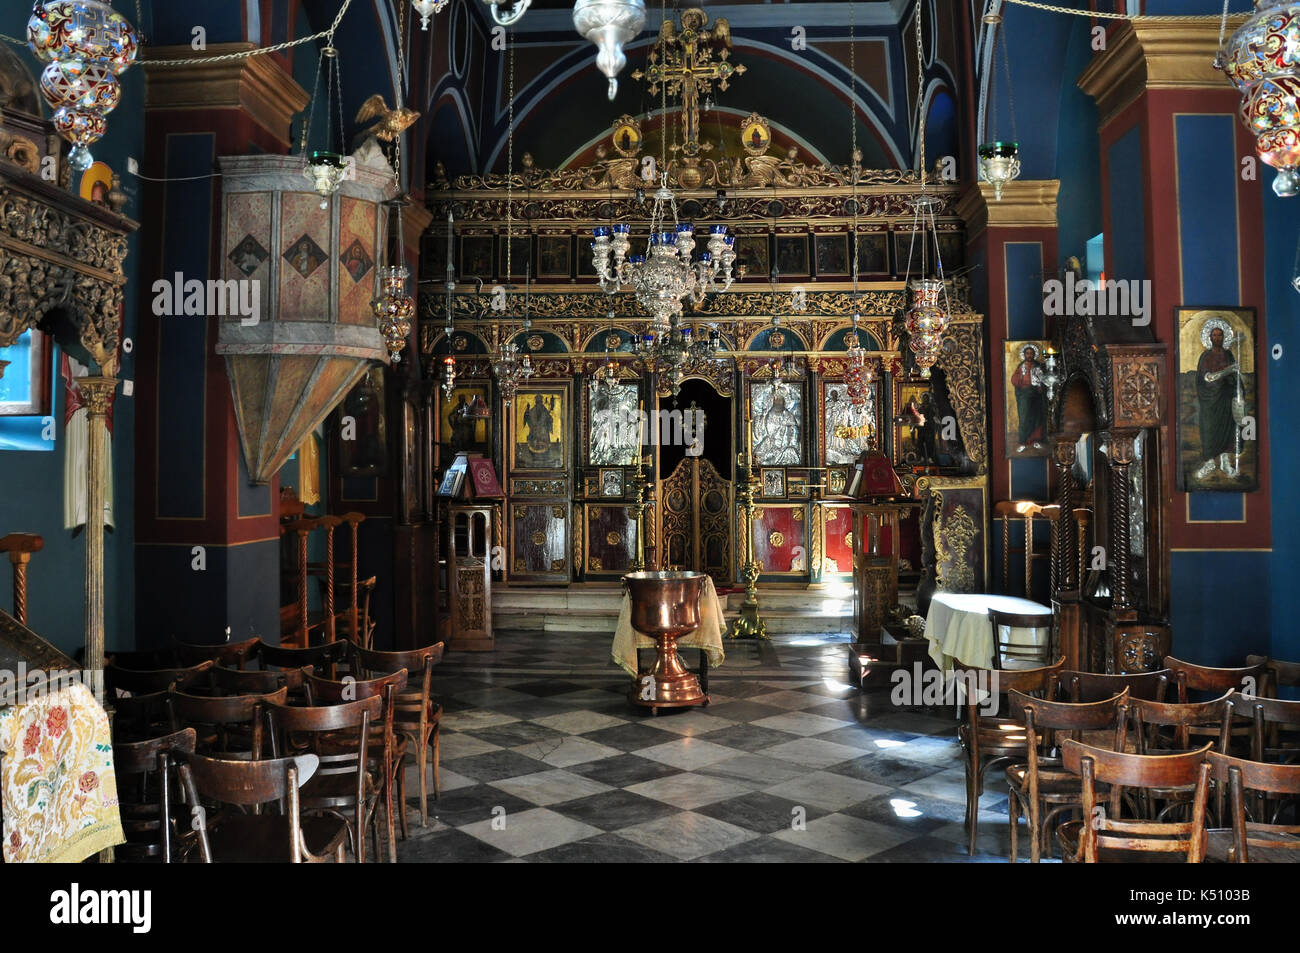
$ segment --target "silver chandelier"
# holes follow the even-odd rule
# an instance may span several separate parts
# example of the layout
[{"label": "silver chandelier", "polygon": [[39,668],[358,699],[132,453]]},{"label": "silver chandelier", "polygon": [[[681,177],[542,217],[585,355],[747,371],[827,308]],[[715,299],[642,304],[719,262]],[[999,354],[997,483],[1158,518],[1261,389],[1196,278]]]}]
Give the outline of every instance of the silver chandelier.
[{"label": "silver chandelier", "polygon": [[649,331],[656,336],[666,336],[674,329],[687,301],[698,305],[710,292],[726,292],[734,281],[735,237],[728,234],[725,224],[710,226],[707,248],[697,259],[692,258],[696,245],[694,225],[678,221],[676,199],[668,185],[665,171],[660,188],[656,192],[650,227],[650,238],[645,255],[628,255],[631,248],[630,225],[596,226],[592,246],[594,267],[602,289],[608,295],[616,294],[630,286],[639,302],[650,314]]}]

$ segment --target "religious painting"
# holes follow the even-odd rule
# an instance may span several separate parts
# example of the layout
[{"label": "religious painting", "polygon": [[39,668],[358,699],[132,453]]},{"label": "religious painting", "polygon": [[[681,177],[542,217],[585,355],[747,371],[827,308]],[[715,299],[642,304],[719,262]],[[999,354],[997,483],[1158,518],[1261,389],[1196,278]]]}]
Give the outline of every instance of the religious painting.
[{"label": "religious painting", "polygon": [[571,274],[571,258],[572,242],[568,235],[544,235],[538,237],[538,264],[537,277],[542,278],[559,278],[568,279]]},{"label": "religious painting", "polygon": [[28,329],[16,339],[12,345],[0,349],[0,416],[44,416],[50,413],[52,385],[48,338],[37,329]]},{"label": "religious painting", "polygon": [[440,398],[440,442],[455,452],[475,452],[487,455],[492,451],[493,423],[489,401],[489,386],[487,382],[466,381],[456,384],[449,398]]},{"label": "religious painting", "polygon": [[939,251],[945,274],[950,274],[963,266],[965,257],[965,242],[963,232],[939,232],[937,238]]},{"label": "religious painting", "polygon": [[503,235],[498,238],[497,274],[501,279],[524,278],[527,273],[531,273],[530,256],[531,245],[529,236],[514,235],[509,240],[509,248],[507,248],[507,237]]},{"label": "religious painting", "polygon": [[781,275],[787,277],[805,277],[809,275],[809,237],[803,234],[791,235],[776,236],[776,259],[777,267]]},{"label": "religious painting", "polygon": [[761,471],[761,495],[766,498],[784,498],[786,494],[785,481],[785,472],[780,469],[766,469]]},{"label": "religious painting", "polygon": [[105,162],[95,161],[83,174],[80,180],[80,197],[97,205],[108,207],[107,197],[112,186],[112,170]]},{"label": "religious painting", "polygon": [[1178,308],[1175,312],[1178,380],[1177,393],[1178,489],[1184,492],[1249,492],[1258,489],[1257,377],[1256,368],[1256,311],[1252,308]]},{"label": "religious painting", "polygon": [[935,405],[928,381],[899,381],[895,384],[894,425],[894,462],[898,465],[916,465],[928,461],[937,461],[937,447],[935,437]]},{"label": "religious painting", "polygon": [[601,382],[593,379],[587,383],[587,464],[596,467],[635,466],[641,461],[641,423],[639,405],[639,386],[635,383],[621,383],[612,390]]},{"label": "religious painting", "polygon": [[1047,390],[1043,378],[1046,373],[1045,354],[1050,342],[1044,341],[1006,341],[1004,345],[1005,426],[1006,454],[1007,458],[1046,457],[1049,453],[1049,442],[1047,438],[1048,416]]},{"label": "religious painting", "polygon": [[858,274],[860,278],[871,277],[882,277],[890,274],[888,251],[888,234],[884,232],[859,232],[856,237],[857,261]]},{"label": "religious painting", "polygon": [[845,495],[848,484],[848,467],[831,467],[826,470],[826,490],[828,495]]},{"label": "religious painting", "polygon": [[347,477],[388,476],[388,458],[386,436],[385,390],[382,365],[374,365],[352,389],[339,408],[339,466],[341,475]]},{"label": "religious painting", "polygon": [[468,235],[461,238],[460,274],[461,280],[476,278],[489,280],[493,273],[492,258],[492,237],[488,235]]},{"label": "religious painting", "polygon": [[788,473],[786,481],[786,493],[788,498],[795,499],[810,499],[810,483],[807,473]]},{"label": "religious painting", "polygon": [[899,276],[923,277],[933,272],[934,252],[933,242],[926,231],[898,231],[894,233],[895,244],[894,273]]},{"label": "religious painting", "polygon": [[624,494],[624,473],[622,469],[602,469],[599,476],[600,496],[604,497],[621,498]]},{"label": "religious painting", "polygon": [[511,470],[565,470],[569,459],[567,436],[568,430],[568,388],[566,384],[552,383],[519,388],[511,408],[512,420],[510,431],[512,435],[510,460]]},{"label": "religious painting", "polygon": [[735,247],[737,275],[741,266],[745,268],[745,277],[767,279],[771,273],[769,239],[767,234],[742,234],[737,236]]},{"label": "religious painting", "polygon": [[754,459],[760,466],[797,466],[804,463],[804,446],[803,393],[801,385],[787,382],[771,383],[751,383],[749,398],[751,419],[749,439]]},{"label": "religious painting", "polygon": [[823,463],[827,465],[847,465],[856,462],[862,454],[876,446],[877,424],[877,383],[867,384],[862,404],[856,405],[849,399],[847,385],[842,381],[822,380],[822,417]]},{"label": "religious painting", "polygon": [[815,245],[815,258],[818,277],[848,277],[850,273],[847,234],[819,234],[814,237]]},{"label": "religious painting", "polygon": [[626,114],[614,122],[611,137],[611,143],[618,154],[626,158],[634,157],[639,154],[643,141],[640,121]]}]

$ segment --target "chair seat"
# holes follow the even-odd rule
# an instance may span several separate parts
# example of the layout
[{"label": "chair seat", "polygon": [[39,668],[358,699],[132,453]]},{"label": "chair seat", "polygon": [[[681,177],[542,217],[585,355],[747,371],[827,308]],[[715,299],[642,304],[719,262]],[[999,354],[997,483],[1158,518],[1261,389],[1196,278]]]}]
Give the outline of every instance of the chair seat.
[{"label": "chair seat", "polygon": [[[1082,797],[1082,782],[1079,776],[1073,774],[1057,766],[1044,766],[1040,764],[1039,770],[1038,789],[1039,795],[1046,799],[1079,801]],[[1028,764],[1013,764],[1006,769],[1006,775],[1009,783],[1019,791],[1027,794],[1029,785]],[[1104,785],[1098,784],[1099,793],[1104,789]]]},{"label": "chair seat", "polygon": [[[1300,860],[1300,836],[1281,834],[1266,835],[1271,840],[1294,842],[1294,847],[1270,847],[1248,845],[1248,858],[1250,863],[1294,863]],[[1234,843],[1233,831],[1229,829],[1212,829],[1208,831],[1207,860],[1214,862],[1227,863]]]},{"label": "chair seat", "polygon": [[[292,861],[289,819],[281,815],[227,815],[214,822],[209,829],[209,840],[213,861],[220,863],[284,863]],[[346,842],[347,830],[345,822],[337,818],[326,816],[302,816],[301,823],[304,841],[309,851],[319,856],[333,854]]]}]

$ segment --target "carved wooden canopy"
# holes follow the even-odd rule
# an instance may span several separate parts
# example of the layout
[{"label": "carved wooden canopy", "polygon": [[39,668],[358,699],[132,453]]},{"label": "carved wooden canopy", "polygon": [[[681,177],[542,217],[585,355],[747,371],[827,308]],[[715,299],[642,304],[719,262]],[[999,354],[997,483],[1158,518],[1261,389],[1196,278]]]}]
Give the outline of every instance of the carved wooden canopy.
[{"label": "carved wooden canopy", "polygon": [[1072,429],[1066,419],[1067,395],[1072,384],[1081,380],[1087,384],[1092,399],[1096,430],[1159,427],[1165,423],[1165,377],[1167,373],[1167,345],[1155,341],[1151,328],[1136,326],[1127,318],[1070,316],[1060,328],[1063,385],[1052,409],[1052,430],[1057,433]]}]

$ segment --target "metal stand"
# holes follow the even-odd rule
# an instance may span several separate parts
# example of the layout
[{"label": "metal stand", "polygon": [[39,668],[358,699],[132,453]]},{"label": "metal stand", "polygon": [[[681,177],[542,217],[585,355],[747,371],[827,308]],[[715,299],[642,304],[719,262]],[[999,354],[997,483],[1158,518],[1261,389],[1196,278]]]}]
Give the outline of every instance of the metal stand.
[{"label": "metal stand", "polygon": [[738,481],[740,492],[740,502],[739,509],[743,517],[742,527],[745,539],[745,561],[740,578],[746,585],[746,593],[740,615],[734,620],[727,634],[728,639],[768,639],[765,622],[760,618],[757,585],[760,569],[755,557],[753,534],[754,497],[760,483],[754,472],[752,459],[747,460],[741,455],[737,461],[741,477]]}]

